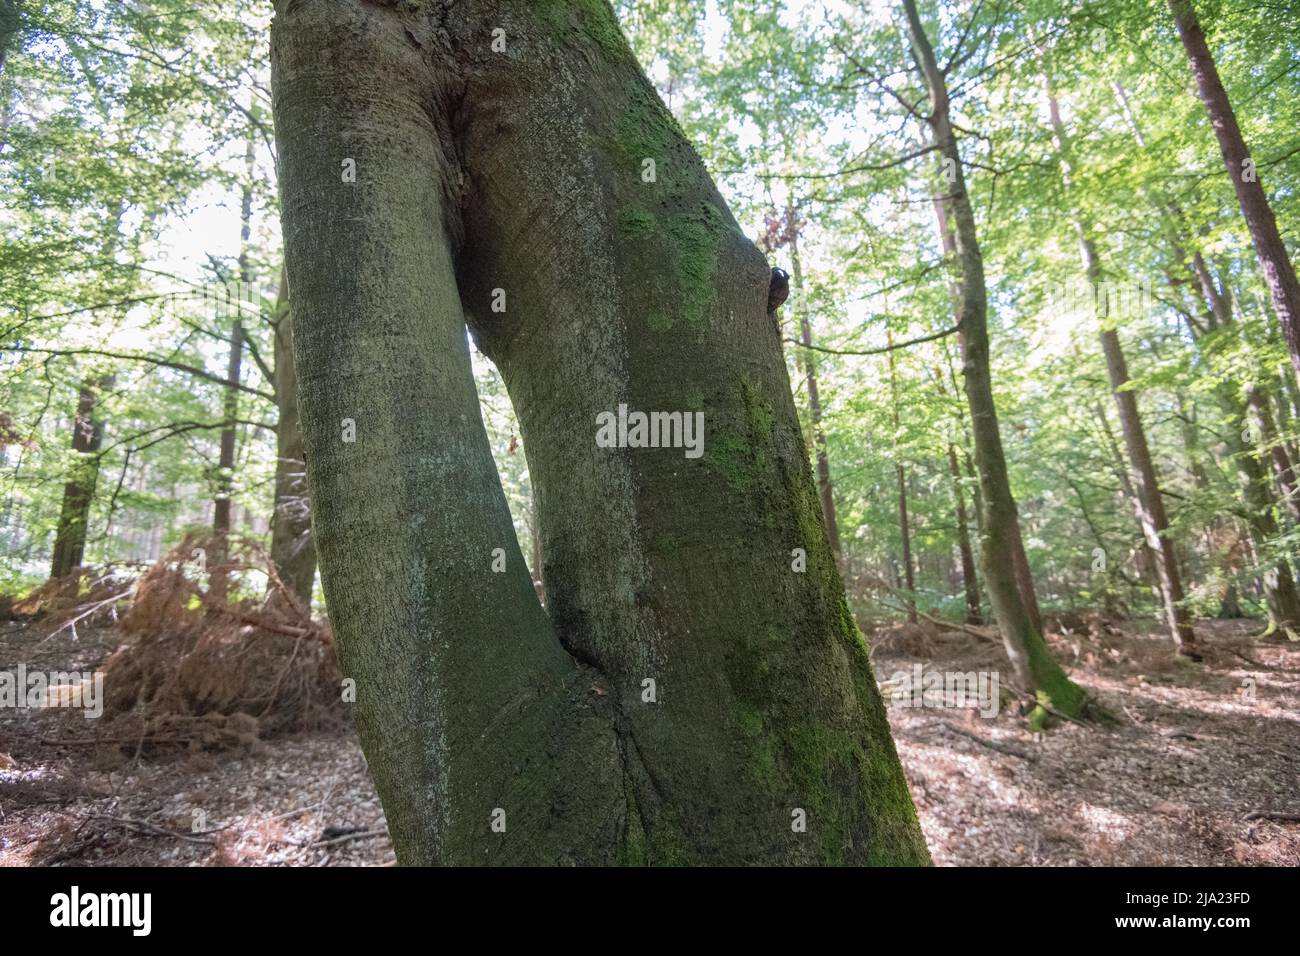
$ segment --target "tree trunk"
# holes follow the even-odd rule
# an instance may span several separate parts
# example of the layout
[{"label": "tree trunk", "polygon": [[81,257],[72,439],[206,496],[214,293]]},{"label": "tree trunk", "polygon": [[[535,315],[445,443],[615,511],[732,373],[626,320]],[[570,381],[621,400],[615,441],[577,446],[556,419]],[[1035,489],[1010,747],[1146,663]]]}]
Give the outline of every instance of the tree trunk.
[{"label": "tree trunk", "polygon": [[19,29],[21,19],[19,6],[17,0],[0,0],[0,74],[3,71],[8,54]]},{"label": "tree trunk", "polygon": [[[1273,515],[1273,502],[1265,467],[1241,436],[1245,420],[1245,405],[1220,386],[1221,400],[1233,410],[1224,438],[1238,471],[1248,523],[1256,551],[1263,563],[1267,561],[1264,552],[1265,544],[1278,536],[1279,529]],[[1300,640],[1300,597],[1290,563],[1281,557],[1265,570],[1262,576],[1264,597],[1270,620],[1270,630],[1282,630],[1291,640]]]},{"label": "tree trunk", "polygon": [[1096,401],[1093,407],[1094,414],[1099,423],[1105,447],[1109,454],[1119,486],[1119,496],[1132,508],[1140,545],[1137,551],[1137,563],[1140,576],[1148,583],[1155,602],[1162,605],[1163,597],[1159,583],[1159,574],[1156,568],[1157,559],[1146,536],[1143,521],[1143,507],[1135,488],[1131,471],[1116,439],[1102,402]]},{"label": "tree trunk", "polygon": [[[975,460],[982,490],[983,517],[981,554],[985,583],[1004,644],[1018,681],[1045,706],[1070,715],[1082,709],[1084,696],[1055,661],[1029,611],[1017,577],[1016,554],[1019,534],[1017,512],[1011,489],[993,399],[990,369],[986,286],[974,215],[965,185],[964,170],[949,116],[949,98],[945,80],[921,23],[914,0],[903,0],[908,32],[930,96],[932,108],[928,121],[940,152],[949,168],[949,202],[955,224],[955,242],[961,298],[959,323],[965,385],[975,443]],[[1039,712],[1032,719],[1039,722],[1045,714]]]},{"label": "tree trunk", "polygon": [[981,606],[975,562],[972,548],[964,493],[962,487],[962,479],[955,447],[951,442],[948,447],[948,460],[954,496],[957,531],[967,609],[966,622],[972,624],[982,624]]},{"label": "tree trunk", "polygon": [[[1111,321],[1105,275],[1089,223],[1075,211],[1074,224],[1078,237],[1082,263],[1091,291],[1100,327],[1100,338],[1108,375],[1133,476],[1138,500],[1140,525],[1154,561],[1163,609],[1171,637],[1180,654],[1194,657],[1195,638],[1189,615],[1183,604],[1185,597],[1159,481],[1138,407],[1118,333]],[[1051,90],[1050,80],[1046,80],[1049,116],[1060,156],[1064,186],[1070,190],[1070,142],[1061,119],[1058,102]]]},{"label": "tree trunk", "polygon": [[[1018,519],[1010,531],[1011,558],[1017,587],[1020,597],[1033,628],[1041,635],[1044,631],[1042,617],[1037,598],[1030,565],[1025,551]],[[934,195],[932,200],[943,250],[946,257],[957,258],[957,242],[950,224],[947,209],[947,199],[941,195]],[[960,328],[964,297],[962,283],[952,282],[949,288],[954,303],[955,317]],[[983,524],[982,495],[977,484],[975,495],[975,504],[982,534]],[[957,333],[965,356],[966,339],[964,330]],[[968,456],[967,463],[970,471],[970,461]],[[981,283],[983,282],[981,262]]]},{"label": "tree trunk", "polygon": [[816,454],[818,491],[822,513],[832,551],[838,563],[841,555],[841,548],[829,466],[828,447],[822,427],[822,410],[816,375],[816,355],[812,347],[812,331],[804,285],[797,233],[791,236],[790,245],[795,305],[799,318],[801,341],[805,347],[802,355],[807,387],[809,411]]},{"label": "tree trunk", "polygon": [[1200,94],[1215,132],[1228,175],[1234,186],[1242,213],[1250,232],[1275,312],[1296,371],[1300,376],[1300,285],[1277,226],[1275,217],[1250,155],[1191,0],[1169,0],[1169,5],[1191,65]]},{"label": "tree trunk", "polygon": [[[303,428],[322,579],[344,671],[357,682],[357,724],[401,863],[923,863],[928,861],[863,643],[848,608],[820,514],[779,345],[765,330],[769,266],[737,228],[705,172],[633,59],[607,4],[468,2],[417,9],[340,0],[280,2],[272,36],[273,89]],[[533,593],[478,410],[462,317],[467,312],[481,348],[501,369],[520,422],[544,536],[549,619]],[[601,447],[598,414],[631,409],[700,411],[707,423],[702,457],[679,448]],[[339,439],[345,418],[355,422],[355,443]],[[795,548],[806,550],[806,571],[791,568]]]},{"label": "tree trunk", "polygon": [[1025,549],[1019,517],[1011,528],[1013,564],[1017,587],[1032,625],[1039,634],[1044,632],[1043,620],[1037,597],[1032,572]]},{"label": "tree trunk", "polygon": [[[1279,406],[1284,412],[1285,421],[1289,423],[1300,419],[1300,386],[1297,386],[1296,378],[1281,369],[1278,376],[1279,382]],[[1298,455],[1292,454],[1293,461]]]},{"label": "tree trunk", "polygon": [[271,523],[271,558],[283,583],[302,603],[305,609],[310,609],[317,562],[310,524],[310,499],[307,493],[302,432],[299,418],[297,378],[293,358],[293,337],[287,286],[282,268],[273,326],[275,389],[278,411],[276,435],[277,453],[275,476],[275,498]]},{"label": "tree trunk", "polygon": [[[975,558],[971,539],[969,514],[966,504],[963,478],[955,443],[948,442],[948,461],[954,499],[957,536],[967,610],[966,623],[981,624],[983,620]],[[946,217],[943,210],[941,197],[935,197],[935,208],[942,235],[949,238],[945,243],[945,255],[952,254],[947,244],[950,238],[946,228]],[[968,454],[966,460],[975,494],[974,510],[978,516],[979,509],[978,486]],[[934,377],[941,395],[947,396],[942,368],[935,366]],[[966,430],[966,418],[959,410],[954,416],[958,432],[964,434]],[[956,388],[956,378],[949,358],[948,373]],[[954,287],[954,304],[960,302]]]},{"label": "tree trunk", "polygon": [[887,354],[890,378],[894,433],[894,452],[897,484],[904,588],[908,621],[914,624],[918,621],[907,496],[906,472],[898,450],[898,437],[901,427],[898,404],[895,355],[893,349],[893,338],[890,332],[887,343],[890,349]]},{"label": "tree trunk", "polygon": [[56,579],[67,577],[82,565],[90,511],[99,473],[99,451],[102,442],[103,426],[97,415],[98,394],[110,387],[112,379],[107,377],[94,381],[86,381],[80,386],[77,410],[73,423],[71,446],[73,452],[65,485],[53,552],[50,577]]},{"label": "tree trunk", "polygon": [[1265,389],[1257,385],[1249,385],[1246,390],[1246,400],[1252,412],[1253,423],[1259,435],[1261,446],[1267,450],[1280,493],[1280,500],[1291,521],[1300,524],[1300,497],[1297,492],[1297,483],[1292,461],[1285,444],[1281,439],[1272,411],[1270,397]]},{"label": "tree trunk", "polygon": [[[218,470],[214,500],[213,538],[208,557],[210,572],[210,594],[219,603],[225,600],[229,584],[228,568],[229,538],[232,527],[232,505],[233,483],[237,452],[237,425],[243,342],[242,311],[244,302],[248,299],[251,280],[248,252],[251,229],[255,151],[254,133],[250,127],[246,137],[245,168],[246,176],[241,199],[241,227],[238,263],[238,281],[233,303],[226,389],[223,398],[223,413],[225,425],[221,432]],[[226,304],[231,307],[231,296],[227,288]]]},{"label": "tree trunk", "polygon": [[1187,471],[1192,476],[1194,487],[1202,493],[1209,488],[1209,479],[1204,466],[1198,427],[1196,404],[1193,400],[1188,407],[1187,396],[1180,393],[1177,397],[1181,439],[1187,462]]},{"label": "tree trunk", "polygon": [[213,539],[208,551],[207,563],[210,571],[210,595],[219,603],[225,600],[229,584],[229,570],[227,566],[232,514],[233,479],[235,470],[238,406],[238,390],[235,386],[240,382],[243,334],[241,321],[235,317],[231,325],[226,388],[223,398],[223,414],[226,424],[220,434],[219,459],[214,500]]},{"label": "tree trunk", "polygon": [[[1153,562],[1167,625],[1179,653],[1194,657],[1195,638],[1189,615],[1183,603],[1185,598],[1163,497],[1138,409],[1134,391],[1126,387],[1129,377],[1125,358],[1115,329],[1103,329],[1101,336],[1108,374],[1130,463],[1134,473],[1136,498],[1140,506],[1140,522]],[[1091,261],[1096,262],[1094,250]]]},{"label": "tree trunk", "polygon": [[[1223,437],[1238,473],[1241,496],[1251,540],[1256,554],[1263,557],[1267,545],[1278,533],[1265,469],[1243,436],[1247,403],[1241,399],[1239,386],[1230,380],[1223,380],[1214,385],[1213,392],[1228,421]],[[1262,575],[1262,588],[1272,630],[1282,630],[1294,639],[1300,635],[1300,595],[1288,559],[1280,558]],[[1214,282],[1200,256],[1193,258],[1193,268],[1201,287],[1205,304],[1207,327],[1227,327],[1234,323],[1230,302]],[[1199,334],[1190,321],[1186,324],[1192,339],[1199,342]]]}]

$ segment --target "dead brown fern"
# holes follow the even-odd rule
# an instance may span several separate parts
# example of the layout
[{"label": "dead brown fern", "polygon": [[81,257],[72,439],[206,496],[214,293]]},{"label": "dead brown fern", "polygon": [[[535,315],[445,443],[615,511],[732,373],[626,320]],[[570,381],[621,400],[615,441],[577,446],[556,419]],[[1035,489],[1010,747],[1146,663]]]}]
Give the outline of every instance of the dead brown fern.
[{"label": "dead brown fern", "polygon": [[256,571],[269,581],[272,599],[247,597],[218,601],[203,587],[204,570],[188,560],[203,547],[203,540],[189,536],[140,576],[117,628],[125,640],[104,664],[104,714],[114,739],[137,739],[141,745],[188,743],[192,750],[251,745],[261,738],[337,724],[346,719],[340,693],[341,679],[330,630],[284,588],[262,550],[248,543],[231,548],[222,568],[231,579],[238,570],[253,580]]}]

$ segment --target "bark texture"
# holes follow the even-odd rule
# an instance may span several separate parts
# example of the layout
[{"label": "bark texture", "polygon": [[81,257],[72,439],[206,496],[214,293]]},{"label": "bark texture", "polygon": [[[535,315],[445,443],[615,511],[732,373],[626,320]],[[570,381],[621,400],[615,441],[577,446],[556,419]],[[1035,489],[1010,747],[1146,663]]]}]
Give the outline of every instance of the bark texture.
[{"label": "bark texture", "polygon": [[[300,409],[322,582],[345,674],[356,682],[356,721],[399,859],[403,864],[610,863],[626,818],[618,740],[596,711],[604,701],[563,650],[533,594],[479,413],[453,271],[446,210],[451,169],[444,148],[448,95],[433,55],[444,43],[424,16],[352,0],[279,3],[272,33],[273,93]],[[492,571],[497,548],[504,552],[504,572]],[[355,182],[343,171],[355,163]]]}]

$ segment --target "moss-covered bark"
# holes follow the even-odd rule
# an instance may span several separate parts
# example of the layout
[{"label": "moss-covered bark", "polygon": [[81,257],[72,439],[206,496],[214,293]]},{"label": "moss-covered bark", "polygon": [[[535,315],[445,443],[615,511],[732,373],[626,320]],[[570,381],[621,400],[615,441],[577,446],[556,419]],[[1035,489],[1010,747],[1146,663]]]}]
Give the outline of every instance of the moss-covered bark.
[{"label": "moss-covered bark", "polygon": [[[739,230],[700,162],[631,56],[606,2],[371,4],[281,4],[275,35],[276,112],[302,408],[322,575],[346,668],[371,696],[357,716],[402,859],[474,859],[475,839],[438,843],[464,814],[487,825],[485,794],[504,784],[519,825],[496,860],[559,858],[524,849],[566,847],[568,859],[633,863],[924,863],[929,861],[866,654],[831,555],[780,349],[767,324],[768,264]],[[548,621],[532,597],[479,422],[461,324],[462,307],[480,346],[500,367],[519,416],[542,528]],[[596,416],[622,404],[634,410],[705,414],[704,454],[690,459],[681,448],[598,448]],[[517,575],[484,575],[491,547],[506,547]],[[338,419],[357,417],[358,446],[337,444]],[[358,183],[338,186],[338,160],[356,156]],[[463,234],[453,279],[448,251]],[[806,570],[795,570],[794,549],[806,552]]]},{"label": "moss-covered bark", "polygon": [[[765,323],[769,265],[739,230],[700,162],[626,48],[592,40],[594,19],[614,20],[605,3],[563,4],[568,13],[542,18],[516,3],[461,4],[447,28],[451,37],[477,38],[488,24],[503,26],[512,43],[503,56],[468,38],[455,50],[468,104],[461,151],[473,201],[466,212],[460,288],[480,345],[500,366],[520,419],[541,520],[548,609],[567,648],[607,677],[630,761],[627,779],[637,822],[627,839],[647,862],[924,862],[927,858],[860,635],[848,610],[828,541],[780,350]],[[632,409],[705,413],[704,454],[691,460],[679,449],[602,449],[594,441],[596,416],[623,403]],[[493,288],[508,289],[511,305],[504,315],[487,308]],[[791,831],[794,810],[808,812],[807,833]],[[792,550],[807,552],[807,572],[792,569]],[[658,703],[644,702],[646,680],[654,680]]]}]

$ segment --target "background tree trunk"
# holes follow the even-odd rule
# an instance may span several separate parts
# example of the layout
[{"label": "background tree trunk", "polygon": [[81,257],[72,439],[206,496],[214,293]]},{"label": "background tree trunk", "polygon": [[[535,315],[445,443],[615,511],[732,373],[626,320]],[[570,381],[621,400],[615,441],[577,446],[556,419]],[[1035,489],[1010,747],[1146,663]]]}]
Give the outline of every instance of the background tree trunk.
[{"label": "background tree trunk", "polygon": [[805,348],[801,350],[806,380],[810,420],[812,424],[813,440],[816,453],[817,482],[822,513],[832,551],[838,561],[842,555],[829,464],[827,444],[822,426],[822,408],[816,375],[816,353],[811,347],[813,343],[811,321],[809,315],[796,225],[792,230],[790,241],[793,292],[795,300],[794,307],[799,317],[800,339]]},{"label": "background tree trunk", "polygon": [[1300,639],[1300,596],[1290,563],[1283,557],[1268,565],[1264,550],[1266,543],[1276,538],[1279,531],[1273,512],[1267,472],[1254,452],[1241,437],[1245,419],[1245,404],[1225,394],[1221,400],[1233,410],[1224,437],[1239,475],[1248,524],[1259,561],[1266,564],[1262,579],[1265,603],[1270,619],[1270,629],[1280,629],[1293,640]]},{"label": "background tree trunk", "polygon": [[[1159,481],[1134,392],[1118,333],[1111,323],[1107,286],[1105,275],[1090,224],[1075,209],[1073,216],[1081,258],[1100,328],[1099,333],[1109,381],[1135,482],[1141,528],[1154,562],[1162,605],[1171,637],[1179,653],[1192,657],[1195,638],[1189,614],[1184,605],[1184,592]],[[1049,116],[1060,157],[1064,186],[1070,191],[1071,144],[1061,119],[1058,100],[1052,92],[1050,79],[1045,76]]]},{"label": "background tree trunk", "polygon": [[930,125],[934,140],[949,169],[949,203],[955,223],[955,247],[961,295],[960,315],[963,373],[975,444],[975,460],[982,492],[981,554],[985,583],[1008,657],[1018,680],[1026,690],[1037,693],[1041,704],[1069,715],[1081,709],[1085,697],[1054,660],[1028,608],[1017,575],[1018,516],[1011,491],[992,392],[987,324],[987,303],[982,257],[957,143],[949,119],[949,99],[945,81],[919,17],[914,0],[903,0],[908,34],[931,99]]},{"label": "background tree trunk", "polygon": [[909,515],[907,497],[906,472],[897,448],[898,437],[901,427],[898,405],[898,394],[892,332],[887,335],[887,344],[891,350],[887,352],[891,387],[891,400],[894,430],[894,449],[903,572],[903,582],[906,592],[905,599],[909,623],[918,622]]},{"label": "background tree trunk", "polygon": [[[1243,389],[1232,380],[1222,380],[1214,386],[1213,393],[1227,421],[1227,427],[1221,435],[1237,471],[1246,523],[1255,552],[1262,559],[1268,544],[1278,533],[1266,470],[1243,436],[1246,419],[1247,403],[1241,396]],[[1261,583],[1271,629],[1279,629],[1293,637],[1300,635],[1300,597],[1290,563],[1284,558],[1279,558],[1262,574]],[[1192,264],[1203,294],[1207,328],[1222,328],[1235,324],[1231,304],[1213,280],[1203,260],[1197,255]],[[1190,337],[1199,344],[1199,333],[1189,320],[1187,326]]]},{"label": "background tree trunk", "polygon": [[962,484],[962,478],[954,445],[950,443],[948,447],[948,461],[954,495],[958,542],[962,569],[967,611],[966,622],[972,624],[982,624],[982,613],[975,561],[970,539],[968,516]]},{"label": "background tree trunk", "polygon": [[[245,180],[241,197],[241,224],[237,279],[232,314],[227,375],[227,386],[223,398],[223,413],[225,424],[220,435],[219,458],[214,505],[213,538],[208,557],[210,572],[210,595],[218,604],[225,601],[229,585],[229,573],[226,567],[229,551],[229,538],[232,527],[232,499],[237,452],[239,389],[244,338],[241,318],[244,303],[249,300],[252,277],[248,253],[252,217],[253,183],[255,172],[255,147],[254,130],[250,127],[246,139],[245,164]],[[227,306],[232,306],[228,287],[225,298]]]},{"label": "background tree trunk", "polygon": [[302,432],[298,409],[297,378],[293,358],[293,337],[287,286],[282,268],[273,326],[275,390],[279,414],[276,433],[277,451],[275,474],[275,498],[271,523],[271,557],[284,584],[310,609],[317,562],[310,524],[310,499],[307,492]]},{"label": "background tree trunk", "polygon": [[1184,593],[1161,491],[1133,390],[1125,387],[1129,380],[1127,365],[1116,332],[1112,329],[1102,329],[1101,338],[1108,374],[1130,462],[1136,479],[1135,486],[1141,525],[1153,562],[1167,624],[1172,638],[1180,653],[1191,655],[1195,640],[1189,614],[1183,605]]},{"label": "background tree trunk", "polygon": [[80,386],[77,410],[73,421],[71,445],[73,454],[69,467],[68,479],[65,484],[53,551],[50,578],[57,579],[66,577],[82,565],[91,506],[93,502],[99,469],[98,452],[102,444],[103,425],[97,413],[98,395],[111,386],[112,378],[102,378],[95,381],[86,381]]},{"label": "background tree trunk", "polygon": [[208,551],[207,563],[210,573],[210,596],[219,603],[225,600],[229,585],[228,559],[230,534],[232,525],[232,497],[237,448],[238,386],[241,378],[243,336],[241,320],[236,317],[231,324],[226,387],[223,399],[223,414],[226,424],[220,433],[219,456],[213,516],[213,539]]},{"label": "background tree trunk", "polygon": [[1266,450],[1271,463],[1279,491],[1279,497],[1285,512],[1292,522],[1300,524],[1300,498],[1297,494],[1297,484],[1293,465],[1285,444],[1280,437],[1272,411],[1269,393],[1259,385],[1249,385],[1246,389],[1246,401],[1252,412],[1252,421],[1258,434],[1261,446]]},{"label": "background tree trunk", "polygon": [[3,71],[7,56],[18,32],[21,16],[17,0],[0,0],[0,74]]},{"label": "background tree trunk", "polygon": [[1253,241],[1275,312],[1296,371],[1300,376],[1300,283],[1279,232],[1275,218],[1224,87],[1191,0],[1169,0],[1170,7],[1221,151],[1223,159]]}]

